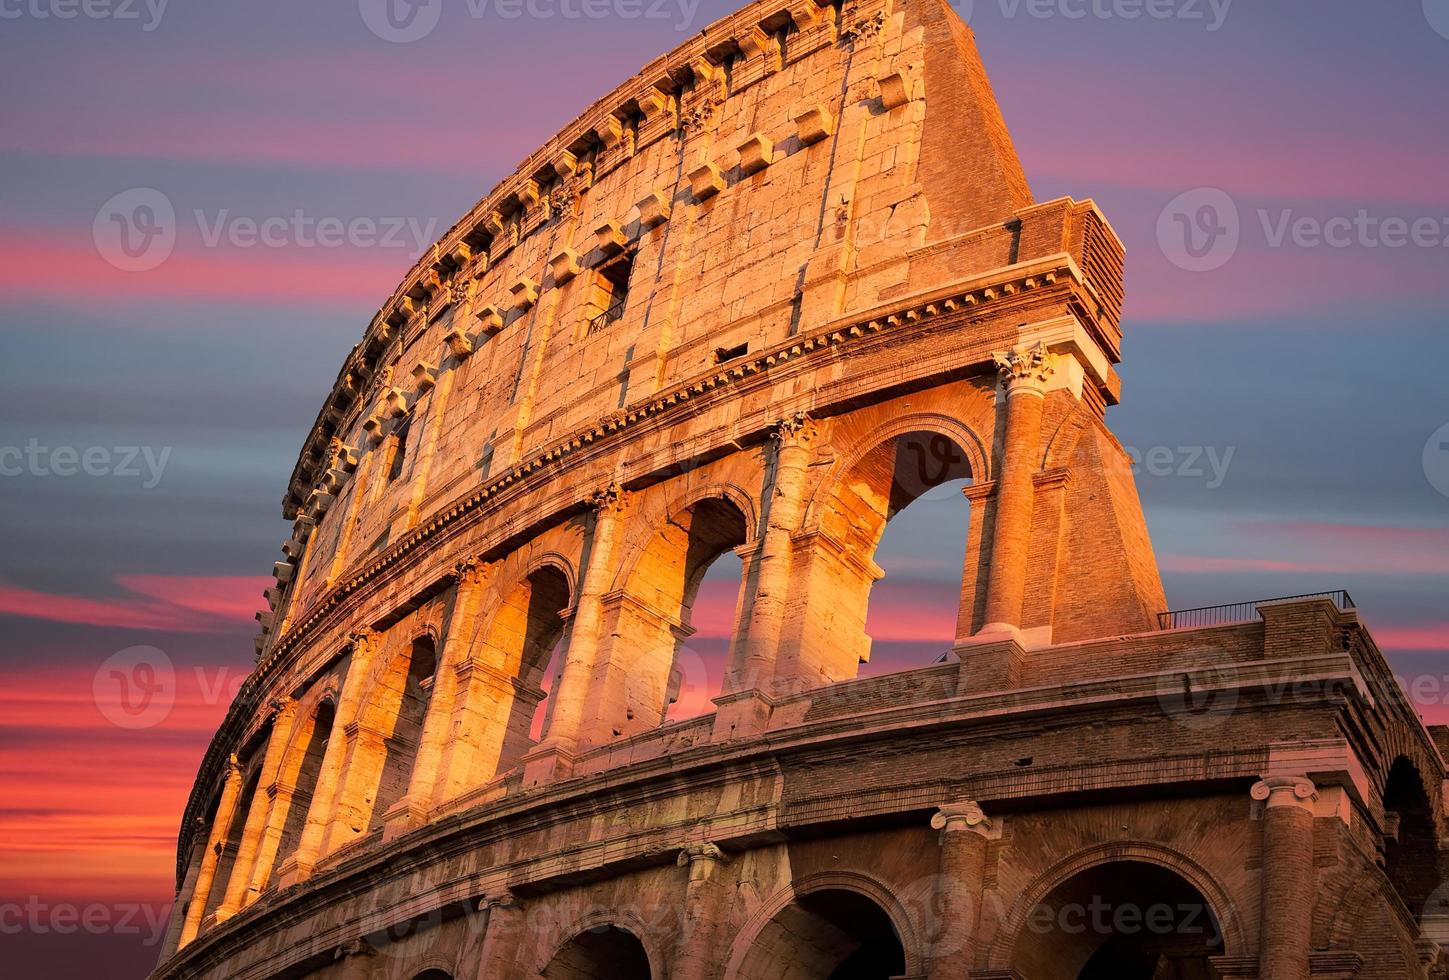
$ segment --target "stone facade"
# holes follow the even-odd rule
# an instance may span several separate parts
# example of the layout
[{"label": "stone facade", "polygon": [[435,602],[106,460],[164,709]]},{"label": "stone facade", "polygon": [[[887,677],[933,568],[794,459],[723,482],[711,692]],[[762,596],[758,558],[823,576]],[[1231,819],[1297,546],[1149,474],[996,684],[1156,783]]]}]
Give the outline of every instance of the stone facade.
[{"label": "stone facade", "polygon": [[[1345,596],[1273,602],[1187,621],[1168,612],[1126,456],[1103,422],[1117,396],[1123,247],[1092,202],[1033,200],[966,25],[940,0],[750,5],[653,63],[558,134],[469,213],[411,271],[350,353],[307,441],[283,505],[294,526],[261,619],[257,664],[203,761],[178,842],[178,899],[158,978],[673,978],[679,980],[1428,977],[1445,975],[1437,941],[1445,763]],[[860,680],[876,546],[890,516],[941,483],[968,478],[971,510],[954,651],[944,663]],[[668,718],[700,576],[727,549],[744,565],[726,676],[712,714],[678,723]]]}]

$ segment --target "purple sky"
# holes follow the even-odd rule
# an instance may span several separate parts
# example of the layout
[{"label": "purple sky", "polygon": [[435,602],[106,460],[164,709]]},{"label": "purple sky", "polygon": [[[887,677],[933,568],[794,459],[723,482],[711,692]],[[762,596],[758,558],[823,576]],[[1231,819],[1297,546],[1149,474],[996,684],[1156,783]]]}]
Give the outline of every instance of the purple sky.
[{"label": "purple sky", "polygon": [[[200,752],[251,660],[252,609],[285,530],[278,505],[296,453],[344,355],[417,253],[547,137],[641,65],[733,8],[729,4],[596,0],[604,18],[577,18],[581,0],[438,0],[411,11],[418,41],[394,43],[371,0],[222,3],[136,4],[134,17],[58,19],[65,0],[0,0],[0,119],[1,479],[0,620],[5,678],[0,769],[0,903],[37,904],[40,929],[0,938],[53,977],[90,976],[101,957],[115,976],[141,975],[156,957],[145,929],[69,934],[56,927],[56,904],[100,902],[117,921],[125,904],[168,902],[175,828]],[[1123,404],[1108,417],[1122,441],[1148,457],[1137,477],[1173,607],[1349,588],[1400,672],[1425,679],[1424,715],[1449,719],[1449,331],[1449,126],[1449,0],[1366,2],[1176,0],[976,0],[971,20],[1037,199],[1095,197],[1129,246]],[[871,671],[925,663],[944,647],[959,561],[961,498],[946,493],[912,507],[888,530],[877,602],[900,602]],[[177,667],[176,707],[155,727],[130,731],[110,723],[93,682],[109,656],[140,644],[161,648]],[[133,187],[157,190],[177,216],[173,252],[149,272],[122,272],[107,262],[104,205]],[[1237,251],[1194,260],[1177,219],[1202,219],[1203,187],[1223,190],[1237,213]],[[354,223],[352,244],[325,248],[291,224]],[[280,245],[249,244],[246,223],[281,218]],[[92,450],[92,475],[56,475],[74,465],[57,447]],[[406,221],[395,241],[367,242],[363,230]],[[125,446],[151,450],[126,467]]]}]

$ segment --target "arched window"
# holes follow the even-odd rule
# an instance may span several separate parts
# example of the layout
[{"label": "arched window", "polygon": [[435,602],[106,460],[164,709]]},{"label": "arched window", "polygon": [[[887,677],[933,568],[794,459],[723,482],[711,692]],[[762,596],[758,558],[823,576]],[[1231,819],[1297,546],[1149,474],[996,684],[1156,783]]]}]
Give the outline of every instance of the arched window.
[{"label": "arched window", "polygon": [[869,897],[846,889],[826,889],[805,894],[781,910],[757,935],[739,963],[737,980],[886,980],[906,973],[905,952],[890,916]]},{"label": "arched window", "polygon": [[331,701],[323,701],[314,712],[304,748],[300,759],[290,763],[296,766],[295,774],[290,777],[294,788],[276,852],[271,872],[266,879],[274,882],[277,869],[298,847],[321,770],[323,760],[333,725],[335,710]]},{"label": "arched window", "polygon": [[629,932],[616,926],[604,926],[581,933],[565,944],[539,974],[547,980],[650,980],[652,975],[647,953],[639,939]]},{"label": "arched window", "polygon": [[[746,519],[738,507],[726,498],[705,498],[670,516],[640,555],[610,613],[614,623],[607,629],[615,645],[610,662],[616,664],[625,690],[626,718],[612,720],[619,735],[656,727],[668,718],[677,719],[714,710],[708,699],[717,694],[724,667],[722,660],[711,665],[690,645],[695,634],[694,609],[709,570],[722,557],[747,541]],[[735,556],[729,556],[705,597],[708,604],[738,602],[740,566]],[[733,595],[722,577],[733,574]],[[671,702],[679,706],[671,713]]]},{"label": "arched window", "polygon": [[668,689],[666,721],[679,721],[711,713],[717,709],[712,700],[720,694],[739,617],[743,568],[741,559],[733,549],[725,549],[704,571],[688,611],[688,623],[693,632],[677,649]]},{"label": "arched window", "polygon": [[395,668],[383,681],[387,684],[401,684],[403,690],[391,692],[398,699],[392,725],[385,742],[386,756],[371,815],[369,830],[381,828],[386,812],[407,793],[431,694],[437,663],[435,643],[429,635],[415,639],[407,656],[406,672]]},{"label": "arched window", "polygon": [[507,712],[507,723],[500,743],[484,748],[485,758],[479,760],[483,778],[510,767],[542,738],[550,705],[547,697],[562,666],[564,623],[561,615],[570,604],[570,586],[563,572],[549,564],[535,570],[508,592],[495,616],[486,641],[503,674],[516,678],[519,683]]},{"label": "arched window", "polygon": [[243,789],[236,802],[231,820],[222,842],[211,887],[205,899],[203,921],[212,914],[224,899],[234,868],[239,846],[258,786],[261,766],[256,764],[245,777]]},{"label": "arched window", "polygon": [[1401,757],[1392,764],[1383,795],[1385,816],[1383,842],[1385,872],[1404,904],[1416,918],[1424,914],[1427,901],[1440,883],[1437,871],[1437,842],[1432,809],[1419,772],[1407,758]]},{"label": "arched window", "polygon": [[809,613],[798,621],[798,645],[788,642],[781,655],[800,657],[791,668],[806,683],[829,683],[857,677],[864,662],[869,673],[882,673],[934,662],[953,646],[962,590],[963,559],[970,527],[968,502],[960,491],[972,477],[969,454],[952,438],[934,431],[916,430],[885,439],[854,461],[827,489],[815,508],[813,540],[791,567],[797,590],[808,597]]},{"label": "arched window", "polygon": [[1032,909],[1015,944],[1012,965],[1021,975],[1048,980],[1204,980],[1215,975],[1210,959],[1225,952],[1218,918],[1205,897],[1191,883],[1167,868],[1141,861],[1114,861],[1084,870],[1058,885]]},{"label": "arched window", "polygon": [[970,506],[962,492],[972,481],[966,454],[947,435],[930,432],[912,432],[895,440],[891,495],[884,526],[874,551],[874,561],[885,574],[871,589],[864,631],[871,637],[871,659],[861,674],[882,674],[935,662],[955,644],[967,534],[971,519]]}]

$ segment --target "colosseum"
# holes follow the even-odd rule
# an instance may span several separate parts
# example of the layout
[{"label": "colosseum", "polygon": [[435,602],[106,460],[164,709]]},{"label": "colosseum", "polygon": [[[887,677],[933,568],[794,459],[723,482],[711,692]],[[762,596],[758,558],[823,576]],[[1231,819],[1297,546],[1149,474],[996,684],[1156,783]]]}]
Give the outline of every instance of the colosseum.
[{"label": "colosseum", "polygon": [[[1119,397],[1123,245],[1091,200],[1034,200],[968,29],[943,0],[761,0],[702,31],[604,97],[532,155],[418,260],[347,357],[304,445],[283,503],[294,528],[268,590],[255,666],[204,757],[179,832],[175,912],[155,977],[350,980],[706,980],[1383,978],[1444,977],[1445,730],[1422,725],[1344,592],[1180,612],[1168,610],[1127,456],[1103,421]],[[900,673],[860,677],[872,645],[864,624],[885,522],[944,483],[964,486],[970,509],[954,642],[940,659]],[[708,714],[672,717],[701,576],[726,551],[743,569],[723,677]]]}]

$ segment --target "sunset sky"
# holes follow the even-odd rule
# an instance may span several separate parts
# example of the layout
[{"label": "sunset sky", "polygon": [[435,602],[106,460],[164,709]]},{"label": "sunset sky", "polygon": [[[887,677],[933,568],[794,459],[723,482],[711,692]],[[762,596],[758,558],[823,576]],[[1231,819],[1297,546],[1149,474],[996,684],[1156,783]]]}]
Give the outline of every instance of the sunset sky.
[{"label": "sunset sky", "polygon": [[[138,20],[40,17],[52,0],[1,6],[0,111],[0,470],[0,665],[0,948],[9,966],[46,963],[45,976],[141,976],[155,961],[154,932],[172,895],[176,827],[203,749],[252,662],[253,615],[286,531],[279,502],[300,444],[348,349],[418,253],[539,144],[617,82],[735,6],[732,1],[616,3],[608,19],[525,15],[490,0],[443,0],[437,29],[410,44],[378,38],[372,0],[137,3]],[[1148,457],[1137,479],[1173,608],[1348,588],[1399,673],[1423,679],[1425,718],[1449,722],[1449,233],[1448,3],[1253,2],[1181,0],[1172,19],[1120,16],[1138,4],[975,0],[971,21],[1037,199],[1094,197],[1129,246],[1123,404],[1108,416],[1122,442]],[[960,494],[938,493],[904,512],[887,532],[870,626],[878,645],[871,673],[931,662],[950,642],[966,509]],[[121,272],[97,250],[97,214],[112,196],[136,187],[159,190],[177,213],[175,251],[151,271]],[[1170,202],[1206,186],[1227,192],[1241,219],[1238,251],[1218,269],[1188,272],[1161,215]],[[146,728],[118,726],[109,671],[137,645],[160,649],[174,666],[174,706]],[[277,246],[234,241],[237,219],[281,219],[409,221],[396,242],[327,248],[293,234]],[[718,574],[701,600],[700,663],[714,663],[732,597]],[[114,927],[69,933],[54,909],[94,903]],[[1329,245],[1295,231],[1337,219],[1353,221],[1352,241]],[[1427,229],[1422,241],[1393,246],[1390,217]],[[96,451],[85,476],[57,447]]]}]

